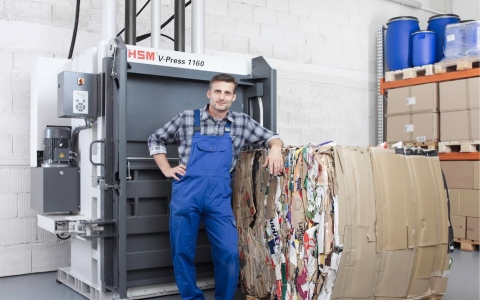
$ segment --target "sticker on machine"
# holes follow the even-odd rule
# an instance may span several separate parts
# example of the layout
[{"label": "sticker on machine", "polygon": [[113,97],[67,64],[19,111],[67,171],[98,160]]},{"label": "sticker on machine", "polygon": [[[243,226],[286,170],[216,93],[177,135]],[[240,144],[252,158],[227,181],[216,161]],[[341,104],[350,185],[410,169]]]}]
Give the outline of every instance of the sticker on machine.
[{"label": "sticker on machine", "polygon": [[416,140],[418,142],[426,142],[426,137],[424,136],[419,136],[421,137],[417,137]]},{"label": "sticker on machine", "polygon": [[126,45],[127,49],[127,61],[129,62],[153,65],[190,69],[229,73],[240,74],[248,74],[250,71],[250,62],[222,57],[191,53],[184,52],[155,49],[130,45]]},{"label": "sticker on machine", "polygon": [[404,125],[404,132],[413,132],[414,130],[414,124],[408,124]]}]

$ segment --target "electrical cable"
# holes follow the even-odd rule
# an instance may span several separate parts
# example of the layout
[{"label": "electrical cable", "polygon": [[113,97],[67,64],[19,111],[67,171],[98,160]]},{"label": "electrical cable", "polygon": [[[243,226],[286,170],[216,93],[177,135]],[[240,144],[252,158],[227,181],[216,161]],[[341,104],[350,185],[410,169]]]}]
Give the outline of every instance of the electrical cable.
[{"label": "electrical cable", "polygon": [[69,52],[68,59],[71,59],[72,57],[75,44],[78,27],[79,20],[80,4],[80,0],[77,0],[76,3],[76,9],[74,27],[70,48]]},{"label": "electrical cable", "polygon": [[[142,41],[150,37],[151,35],[151,33],[147,33],[137,37],[136,40],[138,42]],[[166,26],[173,20],[174,20],[174,16],[173,14],[170,18],[161,25],[160,29],[162,29]],[[174,41],[174,39],[170,37],[163,34],[160,35],[163,36],[173,41]],[[189,1],[185,4],[185,8],[189,6],[191,3],[191,1]]]},{"label": "electrical cable", "polygon": [[[148,0],[138,12],[137,12],[136,16],[137,18],[140,14],[150,2],[150,0]],[[125,28],[123,28],[117,35],[117,37],[121,35],[124,32]]]},{"label": "electrical cable", "polygon": [[75,150],[76,146],[76,142],[78,135],[81,130],[91,128],[92,126],[93,121],[86,119],[85,120],[85,126],[76,127],[72,133],[72,138],[70,146],[70,151],[73,151],[71,152],[76,153]]},{"label": "electrical cable", "polygon": [[67,240],[71,237],[71,233],[68,237],[62,237],[58,234],[56,234],[57,237],[62,240]]},{"label": "electrical cable", "polygon": [[166,34],[162,34],[160,35],[169,39],[174,42],[174,39],[169,36],[165,35]]},{"label": "electrical cable", "polygon": [[[151,35],[151,33],[148,33],[137,37],[136,42],[139,42],[144,40],[150,37]],[[161,34],[161,36],[162,36],[169,39],[174,42],[174,39],[171,37],[164,34]]]}]

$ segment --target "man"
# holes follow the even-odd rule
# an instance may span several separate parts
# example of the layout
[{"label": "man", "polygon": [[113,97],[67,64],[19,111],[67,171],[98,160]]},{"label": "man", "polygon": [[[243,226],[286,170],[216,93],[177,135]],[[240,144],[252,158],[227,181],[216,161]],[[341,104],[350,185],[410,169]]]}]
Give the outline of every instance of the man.
[{"label": "man", "polygon": [[[235,78],[227,74],[218,74],[211,79],[207,93],[210,102],[202,109],[193,111],[189,110],[180,113],[164,126],[151,135],[148,141],[150,153],[165,176],[173,179],[172,196],[170,204],[170,238],[175,277],[182,299],[204,299],[203,293],[196,285],[196,274],[194,260],[199,224],[203,220],[212,249],[212,255],[215,267],[215,299],[233,300],[237,288],[239,271],[238,242],[238,235],[231,205],[231,174],[243,145],[266,145],[270,149],[265,164],[272,175],[278,175],[283,169],[283,157],[281,151],[283,144],[278,135],[263,127],[246,114],[228,111],[236,97],[235,91],[237,84]],[[165,144],[177,143],[180,157],[180,164],[172,168],[167,160]]]}]

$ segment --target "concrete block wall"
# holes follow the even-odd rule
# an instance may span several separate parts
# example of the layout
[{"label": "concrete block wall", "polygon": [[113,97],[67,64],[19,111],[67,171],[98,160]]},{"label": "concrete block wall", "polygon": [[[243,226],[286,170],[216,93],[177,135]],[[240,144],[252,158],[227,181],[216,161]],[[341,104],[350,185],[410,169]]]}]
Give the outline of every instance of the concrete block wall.
[{"label": "concrete block wall", "polygon": [[473,20],[479,20],[480,18],[480,2],[476,0],[452,0],[452,13],[462,16],[462,19]]},{"label": "concrete block wall", "polygon": [[[287,144],[293,145],[334,140],[343,145],[364,145],[376,143],[376,30],[390,18],[401,15],[414,15],[420,18],[422,27],[426,27],[426,21],[433,11],[450,11],[452,0],[421,0],[431,11],[413,9],[387,0],[206,0],[206,54],[210,55],[246,59],[262,55],[278,71],[278,130]],[[0,250],[0,276],[5,276],[53,270],[70,264],[70,243],[59,241],[55,236],[36,227],[36,215],[29,207],[30,195],[29,168],[30,84],[32,63],[37,56],[66,58],[70,47],[75,13],[75,0],[0,0],[0,129]],[[96,45],[100,38],[101,0],[82,0],[79,25],[74,54]],[[137,35],[149,32],[150,6],[147,7],[137,20]],[[124,0],[117,0],[117,32],[124,27]],[[162,0],[162,21],[171,16],[174,9],[174,0]],[[190,50],[191,8],[187,8],[186,29],[186,50]],[[173,42],[162,37],[161,49],[173,50]],[[174,37],[173,21],[161,33]],[[149,38],[137,45],[149,46]],[[137,1],[137,10],[147,1]]]},{"label": "concrete block wall", "polygon": [[69,253],[70,251],[70,245],[69,241],[58,241],[55,235],[37,227],[37,220],[35,212],[30,209],[30,170],[28,166],[13,166],[0,166],[0,266],[0,277],[5,276],[16,275],[35,272],[51,271],[63,266],[68,266],[70,261]]}]

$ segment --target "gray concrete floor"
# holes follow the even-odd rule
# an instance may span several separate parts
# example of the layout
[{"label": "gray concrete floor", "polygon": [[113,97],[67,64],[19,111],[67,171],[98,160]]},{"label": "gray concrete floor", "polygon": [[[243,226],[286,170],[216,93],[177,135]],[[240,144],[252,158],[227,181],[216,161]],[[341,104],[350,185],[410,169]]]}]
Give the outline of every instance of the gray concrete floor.
[{"label": "gray concrete floor", "polygon": [[[50,272],[46,273],[33,274],[0,278],[0,299],[17,300],[85,300],[86,298],[64,285],[56,283],[56,272]],[[464,252],[457,249],[452,253],[453,263],[449,278],[447,291],[442,300],[480,300],[479,276],[480,268],[480,262],[479,251],[471,252]],[[172,296],[149,298],[155,300],[177,300],[182,299],[177,295]],[[214,290],[205,291],[206,300],[214,299]],[[234,300],[244,300],[245,296],[239,289]]]}]

